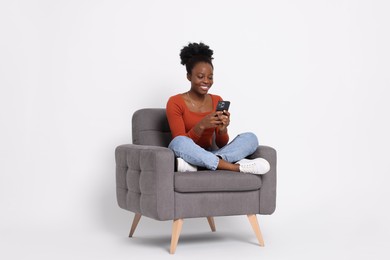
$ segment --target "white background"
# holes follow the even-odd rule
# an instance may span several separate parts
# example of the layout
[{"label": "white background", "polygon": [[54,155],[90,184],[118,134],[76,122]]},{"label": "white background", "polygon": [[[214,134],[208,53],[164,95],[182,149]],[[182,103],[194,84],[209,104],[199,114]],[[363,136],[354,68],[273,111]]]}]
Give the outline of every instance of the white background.
[{"label": "white background", "polygon": [[[261,1],[184,1],[180,0],[106,1],[73,0],[69,1],[2,1],[0,5],[0,235],[0,259],[24,259],[31,255],[38,259],[130,259],[135,256],[141,259],[203,258],[232,259],[389,259],[390,253],[385,248],[390,236],[389,211],[389,160],[390,15],[390,2],[385,0]],[[205,219],[186,219],[175,257],[168,254],[171,229],[171,221],[161,222],[145,218],[141,220],[133,239],[126,238],[134,214],[119,208],[116,203],[114,150],[117,145],[131,143],[131,116],[135,110],[147,107],[164,107],[169,96],[189,90],[184,67],[180,65],[179,51],[185,44],[204,41],[214,50],[215,82],[211,92],[231,101],[231,135],[246,131],[255,131],[262,143],[276,148],[278,152],[278,192],[276,212],[270,216],[258,216],[266,246],[260,248],[245,216],[216,218],[217,232],[212,234]]]}]

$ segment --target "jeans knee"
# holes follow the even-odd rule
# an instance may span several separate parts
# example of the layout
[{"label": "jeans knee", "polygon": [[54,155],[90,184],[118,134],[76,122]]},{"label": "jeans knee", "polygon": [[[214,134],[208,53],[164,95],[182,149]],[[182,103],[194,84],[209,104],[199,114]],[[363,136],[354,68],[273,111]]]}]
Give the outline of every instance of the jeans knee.
[{"label": "jeans knee", "polygon": [[250,132],[245,132],[247,133],[240,134],[245,140],[246,146],[247,144],[248,152],[251,154],[256,151],[257,148],[259,144],[257,136],[254,133]]},{"label": "jeans knee", "polygon": [[248,139],[248,142],[254,146],[256,146],[256,148],[259,144],[257,136],[253,133],[251,132],[247,132],[239,135],[242,135],[247,141]]}]

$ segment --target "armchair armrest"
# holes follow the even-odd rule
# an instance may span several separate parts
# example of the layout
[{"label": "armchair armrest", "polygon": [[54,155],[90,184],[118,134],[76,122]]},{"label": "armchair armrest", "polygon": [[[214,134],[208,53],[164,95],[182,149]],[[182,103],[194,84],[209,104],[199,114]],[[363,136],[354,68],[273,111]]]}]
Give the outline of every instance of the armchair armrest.
[{"label": "armchair armrest", "polygon": [[170,149],[163,147],[128,144],[118,146],[115,151],[116,169],[116,187],[118,204],[121,208],[158,220],[172,220],[174,217],[174,154]]},{"label": "armchair armrest", "polygon": [[271,147],[267,146],[259,146],[255,152],[248,158],[252,159],[261,157],[267,160],[270,164],[270,171],[262,176],[261,174],[262,181],[262,185],[260,191],[260,214],[271,214],[275,211],[276,205],[276,201],[277,171],[276,167],[277,159],[277,154],[275,149]]}]

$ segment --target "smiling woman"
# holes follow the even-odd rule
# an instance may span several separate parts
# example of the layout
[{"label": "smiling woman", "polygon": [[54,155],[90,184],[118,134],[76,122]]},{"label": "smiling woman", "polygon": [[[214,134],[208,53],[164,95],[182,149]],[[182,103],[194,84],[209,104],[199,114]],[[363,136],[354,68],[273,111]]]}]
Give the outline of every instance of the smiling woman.
[{"label": "smiling woman", "polygon": [[[228,127],[230,122],[230,114],[227,110],[221,111],[216,111],[217,103],[223,100],[220,96],[208,93],[213,84],[213,74],[214,68],[212,62],[213,50],[203,43],[190,43],[182,49],[180,53],[181,63],[186,66],[187,74],[187,79],[192,83],[189,91],[170,97],[167,103],[167,116],[173,139],[169,145],[177,158],[177,171],[197,171],[199,167],[211,170],[226,170],[256,174],[264,174],[268,172],[270,168],[269,162],[262,158],[258,158],[251,160],[244,158],[254,153],[258,146],[258,140],[255,134],[247,132],[239,135],[229,143]],[[214,137],[216,147],[212,146]]]}]

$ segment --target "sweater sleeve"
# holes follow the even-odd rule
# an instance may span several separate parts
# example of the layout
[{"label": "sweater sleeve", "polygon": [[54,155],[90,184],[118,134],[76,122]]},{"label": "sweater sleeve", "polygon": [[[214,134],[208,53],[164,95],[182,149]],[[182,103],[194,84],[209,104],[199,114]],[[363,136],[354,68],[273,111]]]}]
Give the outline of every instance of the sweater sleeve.
[{"label": "sweater sleeve", "polygon": [[221,148],[227,144],[229,140],[229,136],[227,131],[225,134],[219,134],[219,132],[217,129],[215,132],[216,140],[215,138],[216,145],[220,148]]},{"label": "sweater sleeve", "polygon": [[176,99],[175,96],[169,99],[167,103],[166,110],[167,117],[169,125],[171,130],[172,136],[173,139],[177,136],[186,136],[190,138],[195,142],[196,142],[201,138],[195,132],[192,127],[187,133],[185,126],[184,119],[183,120],[184,112],[184,104],[180,104],[177,100],[177,96],[176,95]]}]

